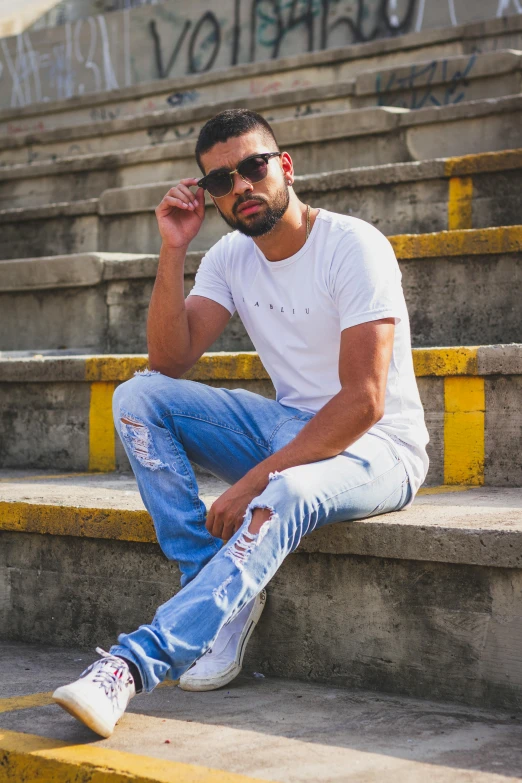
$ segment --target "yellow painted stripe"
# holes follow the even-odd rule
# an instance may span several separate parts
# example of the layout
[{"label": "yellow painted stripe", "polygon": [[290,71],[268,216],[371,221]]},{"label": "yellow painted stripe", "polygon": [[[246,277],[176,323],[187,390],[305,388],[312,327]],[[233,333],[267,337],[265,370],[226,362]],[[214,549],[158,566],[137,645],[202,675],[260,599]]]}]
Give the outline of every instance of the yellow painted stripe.
[{"label": "yellow painted stripe", "polygon": [[29,734],[0,730],[0,757],[2,761],[0,772],[0,780],[29,783],[42,783],[47,780],[56,783],[70,783],[73,779],[85,783],[160,783],[245,783],[255,783],[257,779],[234,773],[109,749],[91,744],[77,745]]},{"label": "yellow painted stripe", "polygon": [[478,370],[478,347],[469,347],[414,349],[412,353],[415,373],[416,377],[431,376],[445,376],[476,375]]},{"label": "yellow painted stripe", "polygon": [[522,226],[507,226],[503,227],[447,231],[428,234],[407,234],[388,237],[394,249],[398,259],[403,261],[424,258],[441,258],[451,256],[482,255],[520,252],[522,248]]},{"label": "yellow painted stripe", "polygon": [[111,356],[104,355],[102,356],[94,356],[86,358],[85,363],[85,381],[108,382],[121,381],[131,378],[135,372],[141,371],[147,368],[148,359],[146,355],[121,355]]},{"label": "yellow painted stripe", "polygon": [[472,229],[472,211],[473,183],[471,177],[452,177],[449,181],[448,204],[448,230],[468,229]]},{"label": "yellow painted stripe", "polygon": [[[269,380],[269,376],[256,352],[219,352],[204,354],[192,369],[183,375],[183,378],[204,382],[208,381],[245,380]],[[416,375],[436,375],[473,374],[477,372],[476,358],[478,346],[457,346],[450,347],[413,349],[412,353]],[[132,377],[136,365],[144,369],[147,365],[147,356],[138,354],[131,363],[130,357],[108,356],[94,356],[86,360],[87,368],[86,376],[90,380],[97,379],[94,385],[99,383],[100,404],[111,417],[109,401],[117,382],[122,382]],[[105,388],[110,390],[104,398],[101,384],[106,384]]]},{"label": "yellow painted stripe", "polygon": [[447,377],[444,381],[444,484],[482,485],[484,481],[485,435],[485,398],[484,379],[480,377]]},{"label": "yellow painted stripe", "polygon": [[522,149],[516,149],[497,152],[480,153],[447,158],[445,162],[445,175],[448,177],[469,175],[491,171],[496,171],[516,169],[522,167]]},{"label": "yellow painted stripe", "polygon": [[10,712],[43,706],[47,706],[54,703],[51,697],[53,692],[45,692],[47,693],[28,694],[30,695],[1,698],[0,701],[0,713]]},{"label": "yellow painted stripe", "polygon": [[89,471],[114,471],[116,466],[115,451],[115,432],[112,415],[112,398],[115,387],[114,382],[91,382],[90,393],[89,424]]},{"label": "yellow painted stripe", "polygon": [[39,503],[15,502],[0,501],[0,529],[6,531],[59,535],[69,535],[81,537],[109,539],[149,543],[157,541],[152,521],[147,511],[104,508],[82,508]]},{"label": "yellow painted stripe", "polygon": [[[9,697],[0,698],[0,713],[12,712],[35,708],[43,706],[47,706],[55,704],[52,698],[52,691],[40,693]],[[175,686],[179,683],[179,679],[174,680],[166,680],[159,684],[156,688],[162,688]]]}]

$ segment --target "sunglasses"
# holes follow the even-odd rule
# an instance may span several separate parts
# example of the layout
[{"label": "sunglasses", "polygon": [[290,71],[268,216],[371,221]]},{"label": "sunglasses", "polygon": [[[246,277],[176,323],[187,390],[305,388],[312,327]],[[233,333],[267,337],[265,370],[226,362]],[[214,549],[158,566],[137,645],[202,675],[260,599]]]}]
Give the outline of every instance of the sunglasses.
[{"label": "sunglasses", "polygon": [[281,152],[271,152],[269,153],[262,153],[249,156],[240,162],[235,170],[219,169],[210,173],[204,177],[197,183],[199,187],[206,189],[214,198],[220,198],[227,195],[232,191],[234,184],[233,175],[237,172],[241,178],[253,184],[258,182],[266,178],[268,171],[268,163],[271,158],[281,156]]}]

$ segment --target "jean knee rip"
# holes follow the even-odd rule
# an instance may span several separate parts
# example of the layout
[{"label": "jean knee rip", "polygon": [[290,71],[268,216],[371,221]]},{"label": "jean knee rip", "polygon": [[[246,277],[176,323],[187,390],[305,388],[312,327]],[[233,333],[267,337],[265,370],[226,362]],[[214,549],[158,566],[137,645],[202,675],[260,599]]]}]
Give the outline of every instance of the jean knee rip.
[{"label": "jean knee rip", "polygon": [[[278,519],[278,515],[274,508],[265,504],[252,501],[247,508],[244,517],[244,528],[239,537],[224,553],[236,566],[240,571],[244,570],[246,564],[255,548],[259,546],[268,532],[273,521]],[[257,533],[252,533],[248,527],[252,519],[252,513],[255,508],[264,508],[270,510],[271,514],[268,520],[265,521]]]},{"label": "jean knee rip", "polygon": [[121,434],[123,439],[140,465],[152,471],[168,468],[167,464],[162,462],[157,455],[152,439],[150,431],[143,421],[124,411],[120,410],[120,418]]}]

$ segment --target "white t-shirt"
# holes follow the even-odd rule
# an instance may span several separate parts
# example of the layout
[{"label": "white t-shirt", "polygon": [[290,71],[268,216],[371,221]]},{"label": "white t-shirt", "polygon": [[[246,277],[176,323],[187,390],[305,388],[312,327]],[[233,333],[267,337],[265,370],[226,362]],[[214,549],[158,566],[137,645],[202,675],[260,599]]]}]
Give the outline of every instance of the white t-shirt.
[{"label": "white t-shirt", "polygon": [[341,330],[363,323],[393,316],[396,324],[393,350],[387,381],[384,416],[369,431],[394,442],[408,473],[413,495],[424,480],[428,466],[426,447],[428,436],[413,367],[409,323],[401,282],[401,273],[391,244],[379,230],[363,220],[320,209],[306,244],[294,255],[281,261],[269,262],[252,239],[235,230],[222,237],[203,257],[190,295],[204,296],[221,304],[233,314],[236,310],[274,385],[278,403],[316,413],[341,389],[338,368]]}]

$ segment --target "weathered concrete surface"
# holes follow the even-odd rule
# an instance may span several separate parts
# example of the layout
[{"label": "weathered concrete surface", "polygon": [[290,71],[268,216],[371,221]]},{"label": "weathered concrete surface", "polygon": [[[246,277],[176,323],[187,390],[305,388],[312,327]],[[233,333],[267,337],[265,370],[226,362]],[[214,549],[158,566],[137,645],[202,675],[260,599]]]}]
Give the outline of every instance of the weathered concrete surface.
[{"label": "weathered concrete surface", "polygon": [[[498,710],[488,710],[340,688],[269,677],[255,678],[251,664],[228,689],[198,694],[162,686],[146,696],[136,696],[111,739],[100,740],[53,704],[23,709],[13,709],[0,714],[0,726],[5,730],[36,734],[78,746],[79,758],[82,748],[124,751],[126,762],[132,764],[132,753],[141,753],[164,762],[182,762],[284,783],[343,783],[348,780],[367,783],[417,783],[425,778],[436,783],[502,783],[520,779],[522,727],[517,715]],[[59,685],[73,679],[95,656],[93,649],[54,647],[6,643],[1,654],[0,695],[16,707],[15,699],[35,692],[35,682],[40,691],[51,692]]]},{"label": "weathered concrete surface", "polygon": [[[339,169],[343,161],[351,167],[368,166],[513,149],[522,147],[522,96],[507,96],[499,98],[412,111],[395,107],[374,107],[277,120],[272,124],[279,144],[291,153],[297,174],[315,174]],[[3,167],[0,185],[0,201],[11,208],[21,204],[28,208],[63,200],[66,192],[69,200],[97,198],[105,188],[126,187],[156,182],[175,181],[198,171],[194,156],[194,142],[188,140],[114,152],[73,156],[55,161]],[[23,217],[23,212],[15,213],[3,210],[0,214],[2,222]],[[103,249],[113,250],[105,244]]]},{"label": "weathered concrete surface", "polygon": [[[74,349],[79,352],[138,353],[146,351],[146,317],[157,266],[157,257],[152,255],[90,253],[77,255],[7,261],[1,262],[0,299],[0,351]],[[522,314],[520,309],[522,229],[513,228],[495,230],[458,232],[463,239],[457,248],[448,247],[448,233],[418,236],[418,248],[411,248],[412,237],[392,237],[403,275],[403,285],[409,310],[413,346],[455,345],[517,341],[522,334]],[[253,350],[252,345],[236,313],[210,350]],[[202,253],[188,253],[185,269],[185,295],[190,292]]]},{"label": "weathered concrete surface", "polygon": [[[522,488],[448,487],[421,488],[412,507],[406,511],[327,527],[304,539],[298,552],[382,557],[510,568],[522,568]],[[146,543],[156,543],[154,528],[141,500],[132,473],[89,474],[83,473],[59,475],[50,471],[4,470],[0,471],[0,530]],[[208,508],[228,488],[228,483],[193,464],[197,479],[199,495]],[[121,525],[121,518],[126,518],[126,525]]]},{"label": "weathered concrete surface", "polygon": [[[298,552],[288,557],[269,585],[269,603],[248,653],[247,670],[418,696],[518,709],[522,707],[521,619],[522,573],[509,551],[522,533],[522,491],[469,490],[461,493],[421,496],[409,511],[355,523],[339,523],[304,539]],[[156,607],[176,592],[177,570],[152,543],[2,531],[0,554],[0,577],[5,585],[1,629],[2,638],[55,644],[108,645],[121,633],[151,619]],[[80,478],[64,479],[70,492],[93,508],[97,497],[124,508],[142,505],[126,479],[112,478],[106,488]],[[0,481],[1,492],[19,505],[27,503],[46,520],[35,499],[47,496],[62,504],[67,494],[59,480],[37,480],[35,488],[20,476],[10,485]],[[127,511],[129,521],[138,512]]]},{"label": "weathered concrete surface", "polygon": [[[20,356],[7,354],[0,361],[0,408],[3,413],[0,423],[1,466],[17,468],[30,467],[66,470],[87,470],[95,445],[90,439],[91,384],[99,382],[116,384],[132,376],[134,370],[146,368],[146,356]],[[445,460],[457,450],[459,463],[466,464],[466,450],[451,441],[446,445],[447,408],[445,391],[447,379],[456,376],[483,378],[485,414],[480,406],[476,411],[481,422],[472,425],[469,449],[479,448],[479,463],[484,466],[473,480],[491,486],[522,486],[522,461],[517,457],[522,437],[522,417],[520,399],[522,388],[520,345],[477,348],[417,349],[414,353],[419,388],[430,438],[428,449],[430,467],[427,484],[466,483],[463,479],[445,478]],[[273,399],[276,393],[256,354],[207,353],[185,377],[217,387],[243,388]],[[115,467],[125,468],[128,464],[116,438]],[[469,434],[464,430],[460,437],[467,438]]]},{"label": "weathered concrete surface", "polygon": [[[30,59],[33,68],[20,72],[4,66],[2,101],[7,108],[2,112],[2,126],[6,134],[36,132],[51,128],[181,106],[293,89],[352,78],[363,70],[434,60],[443,71],[447,56],[522,48],[520,34],[521,22],[518,16],[439,30],[433,30],[312,53],[299,45],[292,51],[303,51],[300,55],[272,60],[289,52],[287,44],[301,40],[307,25],[297,25],[290,35],[282,17],[281,24],[265,13],[261,22],[265,29],[258,44],[253,39],[236,50],[233,34],[226,43],[170,13],[172,3],[158,9],[137,10],[91,20],[87,25],[80,22],[45,33],[43,48],[30,36],[10,40],[5,44],[4,59],[17,48],[20,59]],[[333,29],[326,23],[326,45],[323,33],[314,39],[322,49],[353,43],[352,34],[360,41],[368,40],[373,34],[367,28],[368,16],[360,29],[360,22],[346,22]],[[182,76],[187,57],[179,52],[189,47],[189,68],[195,75]],[[428,7],[424,4],[416,16],[416,28],[420,29]],[[227,68],[234,60],[233,51],[237,52],[236,63],[251,59],[258,62]],[[400,23],[386,31],[396,35],[406,29]],[[213,57],[217,45],[220,58],[228,48],[229,56],[223,62]],[[129,59],[137,34],[140,40],[138,52]],[[151,15],[162,17],[159,25],[151,29]],[[314,16],[314,24],[319,24],[326,8],[324,4],[322,12]],[[201,2],[191,5],[190,13],[198,13]],[[215,18],[209,17],[207,27],[211,34]],[[330,6],[328,11],[335,16],[341,10]],[[231,24],[235,16],[231,12],[225,24]],[[415,97],[415,79],[410,96]],[[387,17],[389,10],[376,12]],[[378,9],[372,6],[370,16]],[[422,73],[415,76],[422,82]],[[63,98],[75,98],[66,103]],[[74,39],[78,45],[72,50]]]},{"label": "weathered concrete surface", "polygon": [[521,52],[507,50],[446,58],[442,61],[427,60],[414,66],[383,68],[360,73],[353,79],[264,94],[209,102],[173,109],[156,110],[142,115],[95,121],[41,132],[0,137],[0,166],[57,160],[57,158],[114,151],[188,139],[195,140],[203,123],[221,110],[239,107],[261,112],[271,123],[275,120],[371,106],[398,106],[408,109],[418,109],[517,94],[521,85]]}]

